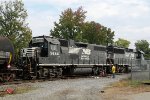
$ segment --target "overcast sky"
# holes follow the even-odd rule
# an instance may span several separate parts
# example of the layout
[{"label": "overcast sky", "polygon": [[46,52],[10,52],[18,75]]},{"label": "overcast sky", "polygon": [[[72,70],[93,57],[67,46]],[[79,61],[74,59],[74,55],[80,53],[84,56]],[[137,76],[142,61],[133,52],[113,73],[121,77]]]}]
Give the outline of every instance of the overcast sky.
[{"label": "overcast sky", "polygon": [[149,41],[150,37],[150,0],[23,0],[24,3],[28,13],[28,17],[27,22],[29,23],[29,27],[32,29],[33,35],[33,36],[44,35],[49,35],[50,28],[51,29],[52,29],[54,25],[54,21],[58,21],[60,13],[68,8],[73,8],[71,9],[75,10],[79,7],[82,6],[85,11],[87,11],[86,16],[86,21],[94,21],[98,22],[103,25],[110,28],[114,31],[115,31],[115,40],[117,40],[117,38],[123,38],[128,40],[132,42],[131,43],[130,47],[132,48],[134,47],[134,43],[138,40],[145,39]]}]

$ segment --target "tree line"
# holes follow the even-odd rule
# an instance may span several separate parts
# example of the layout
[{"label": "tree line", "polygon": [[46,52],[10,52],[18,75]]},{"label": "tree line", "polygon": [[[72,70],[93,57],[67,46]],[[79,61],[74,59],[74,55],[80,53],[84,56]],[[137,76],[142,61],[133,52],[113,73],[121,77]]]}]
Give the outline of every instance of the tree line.
[{"label": "tree line", "polygon": [[[86,19],[86,11],[84,11],[82,7],[79,7],[78,9],[74,11],[70,8],[67,9],[63,11],[60,15],[59,21],[58,22],[54,22],[54,28],[50,30],[50,35],[51,35],[58,38],[68,39],[72,39],[76,41],[89,43],[93,44],[108,45],[116,45],[116,46],[128,48],[130,44],[130,41],[126,40],[127,39],[120,38],[116,41],[114,41],[115,32],[110,29],[112,28],[109,28],[97,22],[93,21],[85,21]],[[13,0],[15,1],[8,1],[0,2],[0,36],[5,36],[9,38],[12,42],[15,48],[15,53],[17,54],[21,48],[29,46],[28,45],[28,44],[32,37],[32,32],[26,21],[27,17],[28,17],[27,10],[25,9],[23,1],[17,0]],[[136,48],[145,52],[145,56],[148,60],[150,57],[150,50],[148,41],[144,40],[138,40],[135,44],[135,46]]]},{"label": "tree line", "polygon": [[56,22],[54,22],[54,29],[52,30],[50,30],[50,34],[55,37],[60,38],[68,39],[72,39],[76,41],[85,42],[93,44],[100,44],[104,45],[109,44],[113,44],[114,31],[111,30],[111,29],[104,26],[99,23],[98,23],[94,21],[85,21],[86,15],[86,11],[83,10],[82,7],[80,7],[75,11],[74,11],[70,8],[67,9],[61,13],[60,18],[58,23]]},{"label": "tree line", "polygon": [[28,23],[26,23],[26,19],[28,15],[27,16],[27,11],[24,7],[24,5],[22,1],[16,0],[14,1],[10,1],[0,2],[0,36],[5,36],[9,38],[13,44],[15,49],[15,53],[17,54],[21,48],[28,46],[28,44],[32,36],[32,32],[30,28],[28,27]]}]

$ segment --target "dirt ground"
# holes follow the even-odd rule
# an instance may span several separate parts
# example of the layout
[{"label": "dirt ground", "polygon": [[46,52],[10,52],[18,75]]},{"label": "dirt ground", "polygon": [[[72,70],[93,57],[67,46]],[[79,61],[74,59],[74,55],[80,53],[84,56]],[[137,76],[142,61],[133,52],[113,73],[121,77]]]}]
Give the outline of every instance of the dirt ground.
[{"label": "dirt ground", "polygon": [[31,83],[27,83],[12,85],[8,85],[0,86],[0,91],[3,91],[7,89],[8,88],[12,88],[14,89],[14,93],[12,94],[1,94],[0,96],[0,100],[149,100],[150,96],[150,87],[149,85],[145,85],[135,81],[131,82],[131,81],[127,79],[129,75],[125,74],[126,75],[116,75],[116,78],[114,79],[110,77],[92,77],[86,78],[68,79],[52,81],[48,81]]},{"label": "dirt ground", "polygon": [[150,85],[146,85],[141,83],[141,82],[134,81],[130,81],[126,79],[127,80],[122,80],[118,82],[114,83],[108,87],[104,88],[104,92],[103,90],[101,94],[100,94],[103,99],[104,100],[150,100]]},{"label": "dirt ground", "polygon": [[15,89],[14,94],[10,95],[8,94],[0,97],[0,100],[103,100],[100,94],[103,89],[104,88],[115,82],[117,82],[120,80],[127,78],[129,76],[126,74],[122,75],[116,75],[116,78],[114,79],[110,77],[92,77],[86,78],[68,79],[52,81],[39,82],[31,83],[25,83],[16,85],[12,85],[0,86],[0,89],[1,91],[11,87],[11,88]]}]

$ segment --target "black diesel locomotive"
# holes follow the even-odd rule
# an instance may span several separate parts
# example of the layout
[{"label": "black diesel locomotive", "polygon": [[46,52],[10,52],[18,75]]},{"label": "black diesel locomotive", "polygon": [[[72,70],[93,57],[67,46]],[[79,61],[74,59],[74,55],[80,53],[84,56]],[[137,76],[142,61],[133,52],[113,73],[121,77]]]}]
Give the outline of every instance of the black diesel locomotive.
[{"label": "black diesel locomotive", "polygon": [[37,37],[33,37],[29,44],[29,48],[23,48],[20,53],[20,66],[19,66],[23,71],[23,77],[24,79],[35,78],[44,78],[55,77],[59,77],[63,75],[68,75],[82,73],[97,75],[101,74],[102,73],[111,73],[111,67],[114,63],[117,67],[117,72],[128,72],[129,67],[130,67],[133,60],[137,59],[137,55],[139,55],[135,50],[131,49],[123,48],[112,46],[105,46],[93,44],[89,44],[80,42],[76,42],[72,40],[68,40],[53,38],[55,37],[45,36],[39,36]]}]

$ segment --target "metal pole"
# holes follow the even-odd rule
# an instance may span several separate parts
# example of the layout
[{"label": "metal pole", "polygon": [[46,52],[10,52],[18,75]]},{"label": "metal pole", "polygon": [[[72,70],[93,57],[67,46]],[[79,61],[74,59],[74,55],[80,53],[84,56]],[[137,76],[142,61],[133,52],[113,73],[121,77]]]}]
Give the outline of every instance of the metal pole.
[{"label": "metal pole", "polygon": [[132,80],[132,57],[131,59],[131,82]]},{"label": "metal pole", "polygon": [[[149,66],[149,80],[150,80],[150,64],[148,63],[148,66]],[[149,61],[148,61],[149,62]]]}]

